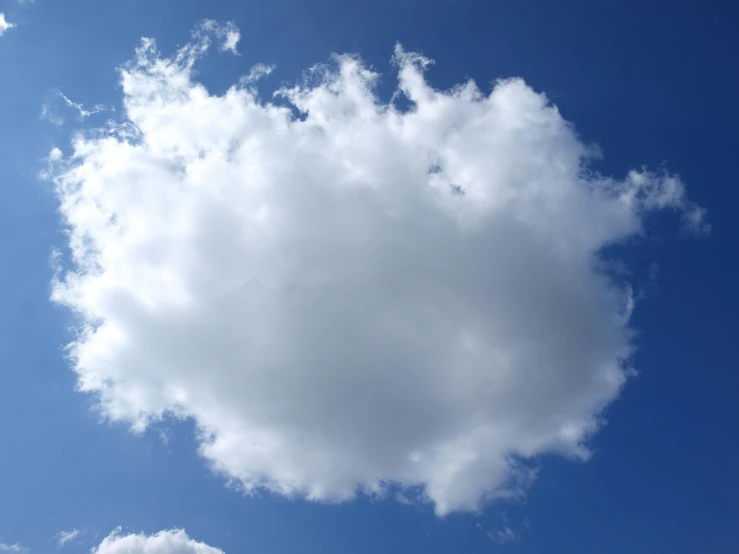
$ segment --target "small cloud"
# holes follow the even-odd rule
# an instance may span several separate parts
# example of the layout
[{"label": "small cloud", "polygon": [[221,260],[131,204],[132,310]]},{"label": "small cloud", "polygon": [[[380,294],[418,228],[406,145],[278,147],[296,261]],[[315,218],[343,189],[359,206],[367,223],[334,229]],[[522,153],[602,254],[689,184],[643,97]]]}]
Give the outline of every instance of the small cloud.
[{"label": "small cloud", "polygon": [[11,545],[7,545],[3,543],[0,543],[0,552],[13,552],[17,553],[24,552],[27,550],[26,548],[17,543]]},{"label": "small cloud", "polygon": [[237,26],[231,22],[222,23],[211,20],[204,20],[195,31],[196,35],[203,31],[213,33],[221,42],[218,49],[223,52],[227,51],[237,55],[237,45],[240,40],[240,32]]},{"label": "small cloud", "polygon": [[56,539],[59,546],[62,547],[80,535],[80,531],[76,528],[70,531],[61,531],[57,533],[54,537]]},{"label": "small cloud", "polygon": [[230,51],[235,54],[237,52],[236,47],[240,39],[240,33],[236,30],[229,30],[226,34],[226,36],[222,44],[221,49],[225,51]]},{"label": "small cloud", "polygon": [[4,35],[5,32],[10,29],[14,28],[16,25],[7,21],[5,18],[5,14],[1,12],[0,13],[0,36]]},{"label": "small cloud", "polygon": [[66,119],[59,113],[59,108],[56,104],[60,98],[63,107],[76,111],[80,119],[84,119],[98,113],[105,111],[106,107],[101,104],[97,104],[89,109],[85,109],[84,105],[73,101],[59,90],[53,90],[51,99],[42,105],[41,110],[41,119],[48,121],[55,125],[62,125]]},{"label": "small cloud", "polygon": [[271,74],[276,66],[272,65],[268,65],[261,63],[256,64],[250,69],[249,74],[241,78],[240,83],[242,86],[254,83],[258,80]]},{"label": "small cloud", "polygon": [[48,155],[41,160],[46,163],[46,168],[39,171],[38,177],[43,180],[49,179],[58,168],[63,159],[63,153],[59,148],[55,147],[49,151]]},{"label": "small cloud", "polygon": [[709,234],[711,230],[711,226],[707,219],[707,212],[703,207],[693,205],[683,213],[682,219],[684,227],[688,232],[698,234]]},{"label": "small cloud", "polygon": [[511,524],[506,513],[504,512],[499,515],[501,523],[492,527],[485,526],[481,523],[477,523],[476,527],[486,535],[489,539],[502,545],[503,544],[519,540],[521,537],[521,530],[527,530],[530,526],[530,521],[526,518],[518,525]]},{"label": "small cloud", "polygon": [[83,104],[74,102],[65,95],[60,91],[57,91],[57,95],[62,99],[67,106],[75,110],[79,113],[80,117],[85,118],[105,110],[105,108],[103,105],[99,104],[94,105],[91,110],[85,110]]},{"label": "small cloud", "polygon": [[494,531],[488,532],[488,537],[497,542],[501,543],[501,544],[514,541],[518,539],[519,535],[514,530],[507,526],[500,529]]},{"label": "small cloud", "polygon": [[169,434],[168,434],[166,429],[159,429],[158,434],[162,444],[167,445],[169,444]]},{"label": "small cloud", "polygon": [[184,530],[163,530],[153,535],[135,534],[123,535],[119,526],[96,547],[91,550],[93,554],[153,554],[169,554],[173,552],[178,552],[184,554],[225,554],[222,550],[190,538]]}]

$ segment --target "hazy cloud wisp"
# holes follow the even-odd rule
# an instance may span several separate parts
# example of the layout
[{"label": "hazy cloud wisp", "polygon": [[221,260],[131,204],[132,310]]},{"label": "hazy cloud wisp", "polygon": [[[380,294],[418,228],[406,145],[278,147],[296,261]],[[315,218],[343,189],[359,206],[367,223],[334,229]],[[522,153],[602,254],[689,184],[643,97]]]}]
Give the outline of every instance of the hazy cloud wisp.
[{"label": "hazy cloud wisp", "polygon": [[80,535],[80,531],[78,529],[74,529],[70,531],[61,531],[56,534],[55,538],[59,546],[62,547],[68,543],[72,541]]}]

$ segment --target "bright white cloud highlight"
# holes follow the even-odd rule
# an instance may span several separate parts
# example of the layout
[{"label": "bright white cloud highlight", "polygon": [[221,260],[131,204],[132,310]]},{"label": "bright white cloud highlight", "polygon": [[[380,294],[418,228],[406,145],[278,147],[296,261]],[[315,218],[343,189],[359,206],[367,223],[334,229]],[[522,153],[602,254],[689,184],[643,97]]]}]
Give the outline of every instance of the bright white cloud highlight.
[{"label": "bright white cloud highlight", "polygon": [[0,552],[11,552],[16,553],[25,552],[26,548],[17,543],[11,545],[0,543]]},{"label": "bright white cloud highlight", "polygon": [[174,530],[162,531],[150,536],[142,534],[120,534],[122,529],[118,528],[101,542],[101,544],[92,550],[92,554],[223,554],[222,550],[207,545],[189,538],[184,530]]},{"label": "bright white cloud highlight", "polygon": [[70,531],[61,531],[55,535],[55,539],[56,539],[59,546],[62,547],[68,543],[72,541],[80,535],[80,531],[78,529],[74,529]]},{"label": "bright white cloud highlight", "polygon": [[6,20],[4,13],[0,12],[0,36],[1,36],[7,31],[15,27],[15,24],[11,23],[7,21]]},{"label": "bright white cloud highlight", "polygon": [[200,430],[200,452],[213,468],[251,491],[258,489],[320,501],[347,501],[359,491],[381,494],[389,483],[422,491],[440,513],[475,509],[492,498],[519,493],[534,478],[525,461],[546,452],[586,460],[588,438],[600,427],[602,410],[617,397],[629,374],[633,345],[629,317],[634,302],[628,289],[600,271],[599,254],[603,247],[643,233],[643,221],[657,210],[679,210],[694,227],[701,227],[704,215],[687,201],[681,180],[668,174],[632,170],[622,179],[599,176],[587,168],[593,149],[582,143],[558,110],[519,79],[500,80],[488,94],[469,81],[450,91],[433,90],[423,75],[431,61],[397,47],[398,94],[406,95],[414,107],[404,113],[378,99],[373,90],[377,76],[351,56],[337,56],[333,65],[314,68],[305,83],[278,92],[295,110],[259,99],[253,89],[240,84],[218,97],[193,80],[192,64],[226,28],[210,23],[197,29],[194,41],[171,58],[160,56],[152,40],[145,40],[122,72],[124,120],[113,128],[77,137],[70,156],[50,156],[74,265],[54,282],[53,300],[72,309],[80,318],[79,335],[69,348],[80,391],[96,394],[104,416],[141,430],[167,414],[194,419]]}]

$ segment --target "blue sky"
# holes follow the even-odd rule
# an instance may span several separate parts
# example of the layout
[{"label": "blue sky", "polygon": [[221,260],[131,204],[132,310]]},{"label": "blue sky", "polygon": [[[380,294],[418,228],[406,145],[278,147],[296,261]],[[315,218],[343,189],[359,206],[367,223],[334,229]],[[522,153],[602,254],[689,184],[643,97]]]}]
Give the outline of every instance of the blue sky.
[{"label": "blue sky", "polygon": [[[191,552],[193,539],[229,553],[337,552],[728,553],[739,551],[739,415],[734,398],[737,385],[735,223],[736,90],[737,8],[728,2],[512,2],[382,0],[374,2],[194,1],[0,0],[9,27],[0,37],[0,152],[0,243],[6,262],[0,276],[0,440],[0,551],[142,553],[144,546],[121,547],[130,534],[186,529],[151,547],[153,554]],[[352,53],[379,75],[375,102],[390,103],[402,69],[420,77],[418,58],[392,57],[396,43],[435,62],[426,69],[426,85],[440,92],[472,78],[486,96],[497,79],[524,78],[498,87],[492,109],[444,91],[448,112],[421,97],[426,119],[405,118],[406,135],[393,135],[390,115],[373,127],[358,115],[362,102],[347,92],[356,81],[313,75],[298,93],[273,102],[307,105],[306,125],[290,124],[287,136],[271,118],[248,119],[243,97],[230,107],[217,100],[258,62],[275,68],[254,85],[266,103],[275,89],[300,83],[304,72],[334,54]],[[159,60],[207,88],[214,102],[164,117],[142,91],[163,75],[130,63],[142,37],[156,38]],[[477,364],[480,347],[449,366],[425,358],[386,329],[403,328],[438,337],[464,323],[498,361]],[[259,198],[269,213],[291,214],[259,240],[242,244],[217,223],[247,225],[231,206],[253,201],[242,192],[249,175],[262,175],[273,194]],[[232,175],[201,152],[245,125],[262,155],[243,158]],[[430,203],[381,185],[413,182],[426,150],[438,156],[422,179],[462,187],[464,194]],[[272,279],[270,291],[313,274],[331,293],[264,296],[260,303],[230,283]],[[139,126],[133,154],[106,149],[95,133],[110,121]],[[69,248],[87,233],[123,260],[102,272],[109,281],[93,280],[99,253]],[[177,49],[206,37],[213,43],[191,74],[171,60]],[[350,281],[352,270],[389,278],[393,300],[355,303],[380,281]],[[111,234],[86,220],[86,201],[101,203],[126,226]],[[416,298],[432,303],[436,306],[461,315],[454,322],[416,317]],[[201,214],[195,188],[228,182]],[[489,402],[460,384],[495,377]],[[393,485],[349,499],[345,483],[373,486],[373,478]],[[455,475],[438,451],[457,463],[460,450],[480,459]],[[351,201],[325,184],[342,180],[365,191]],[[193,188],[182,189],[162,163],[182,164]],[[244,368],[267,366],[273,362],[286,379],[255,377]],[[445,338],[431,348],[431,358],[459,354]],[[591,143],[601,149],[584,176],[577,171]],[[108,335],[76,335],[76,331],[116,321]],[[218,49],[235,29],[239,31],[238,55]],[[413,440],[429,466],[406,465]],[[86,130],[86,149],[73,158],[72,138]],[[384,227],[377,205],[401,215]],[[413,102],[398,97],[397,114],[413,114]],[[627,322],[613,323],[632,299],[636,305]],[[249,340],[263,348],[224,355]],[[450,266],[467,287],[444,280]],[[81,531],[61,547],[57,532]],[[233,293],[225,304],[212,299],[211,291]],[[162,273],[147,273],[156,250]],[[466,222],[478,221],[485,232],[464,231]],[[124,93],[120,67],[134,77]],[[342,94],[318,97],[333,83]],[[543,92],[559,113],[537,102]],[[492,334],[475,335],[474,319]],[[314,367],[309,379],[291,370]],[[283,267],[282,251],[298,253]],[[68,357],[71,340],[81,358]]]}]

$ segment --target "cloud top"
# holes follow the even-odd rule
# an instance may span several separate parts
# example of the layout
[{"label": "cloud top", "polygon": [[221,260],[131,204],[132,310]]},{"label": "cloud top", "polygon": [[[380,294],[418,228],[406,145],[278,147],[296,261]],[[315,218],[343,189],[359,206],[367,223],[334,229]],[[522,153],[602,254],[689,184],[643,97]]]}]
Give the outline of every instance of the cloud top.
[{"label": "cloud top", "polygon": [[92,554],[223,554],[222,550],[194,540],[189,537],[184,530],[165,530],[149,536],[142,534],[122,534],[121,529],[117,528],[96,547],[92,549]]}]

